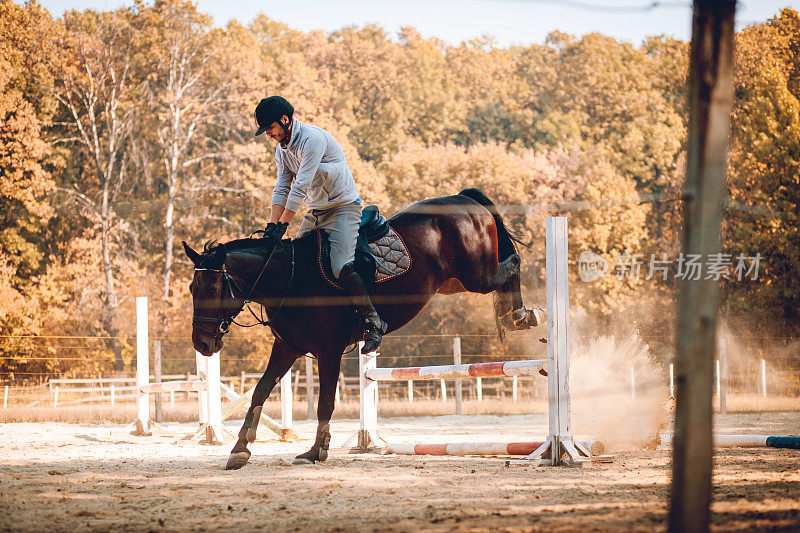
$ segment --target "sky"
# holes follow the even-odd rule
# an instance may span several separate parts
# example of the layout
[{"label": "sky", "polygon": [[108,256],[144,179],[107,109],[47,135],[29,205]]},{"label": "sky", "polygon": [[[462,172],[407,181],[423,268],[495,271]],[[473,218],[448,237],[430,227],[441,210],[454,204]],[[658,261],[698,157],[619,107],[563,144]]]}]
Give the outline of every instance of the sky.
[{"label": "sky", "polygon": [[[199,9],[213,16],[217,25],[224,26],[232,17],[246,24],[260,12],[302,31],[320,29],[328,32],[349,25],[361,26],[375,22],[395,35],[401,26],[412,25],[426,37],[438,37],[453,45],[486,34],[493,36],[498,45],[541,43],[547,34],[556,29],[574,35],[598,32],[638,44],[648,35],[665,34],[689,41],[691,29],[691,2],[672,0],[325,0],[240,0],[228,1],[196,0]],[[772,17],[784,6],[800,9],[800,0],[743,0],[737,8],[737,29]],[[133,2],[122,0],[41,0],[53,16],[60,16],[67,9],[112,9]],[[652,9],[645,8],[656,3],[660,6]]]}]

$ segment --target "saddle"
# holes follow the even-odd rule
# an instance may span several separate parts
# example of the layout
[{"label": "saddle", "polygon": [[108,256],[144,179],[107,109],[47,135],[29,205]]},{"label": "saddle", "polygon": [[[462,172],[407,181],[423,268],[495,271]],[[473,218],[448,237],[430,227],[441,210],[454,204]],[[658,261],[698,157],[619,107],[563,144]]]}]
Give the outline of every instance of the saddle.
[{"label": "saddle", "polygon": [[[400,235],[390,226],[388,221],[379,211],[377,206],[371,205],[363,208],[356,246],[354,268],[370,290],[375,285],[406,273],[411,267],[412,259]],[[323,278],[337,289],[342,290],[332,272],[330,258],[330,242],[327,232],[323,230],[316,230],[318,247],[318,265]]]}]

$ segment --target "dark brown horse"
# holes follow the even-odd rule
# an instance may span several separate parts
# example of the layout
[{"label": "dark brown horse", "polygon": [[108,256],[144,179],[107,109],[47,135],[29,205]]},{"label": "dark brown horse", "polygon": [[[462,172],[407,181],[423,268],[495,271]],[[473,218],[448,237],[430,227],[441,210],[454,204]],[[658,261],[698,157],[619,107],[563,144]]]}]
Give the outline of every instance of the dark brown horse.
[{"label": "dark brown horse", "polygon": [[[310,463],[326,460],[330,438],[329,427],[342,356],[346,347],[360,336],[359,323],[349,301],[323,278],[317,264],[317,240],[313,232],[299,239],[282,241],[276,245],[265,239],[244,239],[207,247],[201,255],[184,243],[186,253],[195,265],[195,274],[190,287],[194,308],[192,340],[196,350],[207,357],[222,348],[222,337],[233,319],[242,309],[246,300],[257,302],[265,307],[275,339],[266,371],[254,390],[251,405],[225,468],[241,468],[249,459],[248,443],[255,441],[257,426],[263,404],[275,386],[298,358],[310,352],[318,359],[319,376],[318,427],[316,440],[311,449],[295,458],[297,463]],[[522,329],[537,325],[543,318],[543,313],[524,309],[520,291],[520,261],[512,238],[492,202],[477,189],[468,189],[456,195],[422,201],[407,208],[390,219],[389,224],[404,240],[412,259],[412,267],[406,274],[373,286],[372,300],[391,332],[403,326],[418,314],[434,294],[466,291],[484,293],[496,292],[495,309],[499,328]]]}]

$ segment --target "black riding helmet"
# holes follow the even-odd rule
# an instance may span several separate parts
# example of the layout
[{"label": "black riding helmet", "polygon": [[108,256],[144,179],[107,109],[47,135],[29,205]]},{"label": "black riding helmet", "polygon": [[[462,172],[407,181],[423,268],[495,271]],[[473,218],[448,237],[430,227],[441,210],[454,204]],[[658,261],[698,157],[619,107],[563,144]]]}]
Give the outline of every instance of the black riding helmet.
[{"label": "black riding helmet", "polygon": [[293,116],[294,108],[287,100],[280,96],[271,96],[261,100],[257,106],[254,114],[256,121],[259,126],[255,134],[256,136],[260,135],[274,122],[278,122],[285,131],[288,131],[289,125],[285,125],[279,120],[283,115],[287,115],[290,120],[290,124]]}]

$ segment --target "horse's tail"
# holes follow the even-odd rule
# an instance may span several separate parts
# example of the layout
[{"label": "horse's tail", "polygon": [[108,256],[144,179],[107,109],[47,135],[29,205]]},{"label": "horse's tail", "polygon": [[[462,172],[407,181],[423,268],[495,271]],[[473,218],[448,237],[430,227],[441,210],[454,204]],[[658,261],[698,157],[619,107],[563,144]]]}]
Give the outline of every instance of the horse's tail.
[{"label": "horse's tail", "polygon": [[518,253],[514,242],[520,242],[506,227],[494,203],[482,192],[474,187],[460,191],[459,195],[465,196],[477,202],[485,207],[492,215],[495,220],[497,228],[498,244],[498,257],[500,261],[507,259],[510,255]]}]

